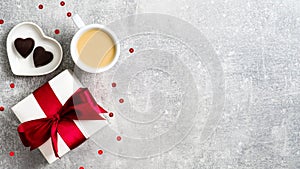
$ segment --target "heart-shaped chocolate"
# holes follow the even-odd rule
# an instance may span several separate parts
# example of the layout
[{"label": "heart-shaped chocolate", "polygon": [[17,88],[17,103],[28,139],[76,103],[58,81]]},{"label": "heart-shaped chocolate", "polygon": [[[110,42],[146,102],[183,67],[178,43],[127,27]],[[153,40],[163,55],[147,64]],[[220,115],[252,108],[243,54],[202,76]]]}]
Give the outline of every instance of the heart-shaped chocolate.
[{"label": "heart-shaped chocolate", "polygon": [[35,48],[33,55],[33,59],[35,67],[40,67],[45,65],[49,63],[53,60],[53,54],[50,52],[46,51],[43,47],[39,46]]},{"label": "heart-shaped chocolate", "polygon": [[14,41],[14,45],[19,54],[24,58],[26,58],[32,51],[34,47],[35,43],[33,39],[31,38],[21,39],[23,38],[18,38]]},{"label": "heart-shaped chocolate", "polygon": [[[46,36],[40,27],[34,23],[30,22],[23,22],[13,27],[9,33],[7,37],[6,43],[7,53],[11,70],[15,75],[24,76],[35,76],[44,75],[53,72],[60,64],[63,56],[63,52],[60,44],[54,39],[50,37]],[[19,38],[24,38],[22,39],[31,38],[34,40],[34,46],[32,51],[25,60],[16,49],[14,45],[15,40]],[[33,54],[34,52],[34,48],[38,46],[43,46],[46,51],[50,51],[53,55],[53,59],[51,60],[51,55],[45,57],[47,62],[52,61],[51,62],[41,67],[37,68],[34,66],[41,66],[42,63],[35,61],[36,63],[34,64]],[[41,54],[36,54],[39,56]],[[41,59],[38,57],[37,58]]]}]

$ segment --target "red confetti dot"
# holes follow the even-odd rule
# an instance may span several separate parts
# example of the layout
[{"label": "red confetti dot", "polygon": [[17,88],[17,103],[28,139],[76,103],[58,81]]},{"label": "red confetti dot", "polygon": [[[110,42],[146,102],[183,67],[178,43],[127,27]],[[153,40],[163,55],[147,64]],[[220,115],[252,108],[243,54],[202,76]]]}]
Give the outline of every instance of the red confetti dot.
[{"label": "red confetti dot", "polygon": [[114,81],[112,84],[112,87],[116,87],[116,83]]},{"label": "red confetti dot", "polygon": [[84,167],[82,166],[80,167],[78,168],[80,169],[84,169]]},{"label": "red confetti dot", "polygon": [[116,140],[117,138],[117,141],[121,141],[121,136],[117,136]]},{"label": "red confetti dot", "polygon": [[62,0],[60,3],[61,6],[64,6],[65,4],[64,0],[63,2]]},{"label": "red confetti dot", "polygon": [[0,106],[0,111],[4,111],[4,107],[2,106]]},{"label": "red confetti dot", "polygon": [[103,150],[98,150],[98,154],[101,155],[103,154]]},{"label": "red confetti dot", "polygon": [[14,156],[15,154],[12,150],[9,154],[10,156]]},{"label": "red confetti dot", "polygon": [[133,53],[134,51],[133,47],[132,49],[131,47],[129,50],[130,53]]},{"label": "red confetti dot", "polygon": [[59,34],[60,32],[59,28],[58,30],[57,28],[54,32],[55,34]]},{"label": "red confetti dot", "polygon": [[43,9],[43,5],[41,3],[38,7],[39,9]]},{"label": "red confetti dot", "polygon": [[113,117],[114,115],[111,111],[109,114],[109,117]]},{"label": "red confetti dot", "polygon": [[122,99],[119,99],[119,102],[122,103],[124,102],[124,99],[120,98]]},{"label": "red confetti dot", "polygon": [[71,11],[70,13],[69,11],[67,14],[68,17],[71,17],[72,15]]},{"label": "red confetti dot", "polygon": [[15,86],[14,82],[13,84],[12,82],[10,85],[10,88],[14,88]]},{"label": "red confetti dot", "polygon": [[2,19],[0,19],[0,24],[3,24],[4,22],[4,20]]}]

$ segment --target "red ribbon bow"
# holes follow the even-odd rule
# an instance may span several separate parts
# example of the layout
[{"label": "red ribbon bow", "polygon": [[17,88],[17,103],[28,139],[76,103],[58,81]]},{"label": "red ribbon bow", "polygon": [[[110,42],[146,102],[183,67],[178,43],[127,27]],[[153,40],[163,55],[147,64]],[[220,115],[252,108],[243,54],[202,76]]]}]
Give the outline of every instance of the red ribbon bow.
[{"label": "red ribbon bow", "polygon": [[51,137],[52,145],[56,157],[59,157],[58,153],[57,134],[59,134],[70,149],[74,149],[87,139],[85,137],[82,133],[73,120],[106,120],[98,114],[106,112],[104,109],[97,105],[94,99],[90,93],[87,88],[80,88],[68,99],[64,105],[61,104],[52,90],[49,84],[47,83],[33,93],[34,96],[47,117],[45,118],[38,119],[25,122],[19,125],[18,130],[21,140],[26,147],[30,147],[30,150],[36,149],[43,144]]}]

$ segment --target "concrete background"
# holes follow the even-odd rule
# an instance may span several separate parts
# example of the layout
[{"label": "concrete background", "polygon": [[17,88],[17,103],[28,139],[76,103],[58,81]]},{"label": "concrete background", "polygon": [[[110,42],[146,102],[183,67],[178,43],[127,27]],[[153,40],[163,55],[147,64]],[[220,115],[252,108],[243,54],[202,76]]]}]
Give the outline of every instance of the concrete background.
[{"label": "concrete background", "polygon": [[[0,168],[78,168],[82,166],[86,168],[183,168],[253,168],[257,169],[264,168],[280,169],[285,168],[300,168],[300,108],[299,104],[300,76],[300,12],[300,2],[293,0],[267,0],[263,1],[253,0],[205,0],[201,1],[193,0],[188,1],[172,0],[158,1],[135,0],[123,1],[94,0],[78,1],[65,0],[66,5],[61,7],[58,0],[52,1],[41,0],[35,1],[23,0],[15,0],[9,1],[0,0],[0,19],[4,19],[4,24],[0,25],[0,76],[1,80],[0,85],[1,92],[0,103],[6,109],[0,113]],[[148,12],[162,13],[177,17],[188,22],[199,29],[208,40],[214,49],[222,65],[224,74],[225,101],[221,119],[206,141],[200,143],[201,123],[197,123],[182,142],[167,152],[162,152],[158,155],[153,157],[138,159],[127,157],[108,151],[99,156],[96,151],[102,148],[96,139],[90,139],[55,163],[49,165],[38,150],[30,151],[21,144],[16,131],[19,122],[9,108],[44,83],[66,68],[77,70],[70,56],[69,47],[70,42],[77,29],[70,18],[65,15],[68,11],[79,13],[86,23],[99,23],[108,24],[116,20],[129,15]],[[64,50],[64,58],[59,68],[52,73],[41,77],[22,77],[14,76],[10,70],[6,50],[6,38],[9,31],[14,25],[24,21],[32,21],[39,24],[46,34],[56,39],[61,43]],[[109,77],[110,73],[99,75],[110,83],[113,77]],[[105,99],[99,100],[110,109],[114,109]],[[142,49],[147,46],[139,45],[133,45],[137,49]],[[54,29],[60,29],[60,35],[54,35]],[[15,156],[9,157],[9,151],[15,151]],[[11,82],[15,83],[15,89],[8,87]],[[195,121],[202,121],[201,116],[195,116]],[[43,10],[38,9],[39,4],[45,5]],[[197,74],[198,68],[191,73]],[[87,79],[81,78],[85,84]]]}]

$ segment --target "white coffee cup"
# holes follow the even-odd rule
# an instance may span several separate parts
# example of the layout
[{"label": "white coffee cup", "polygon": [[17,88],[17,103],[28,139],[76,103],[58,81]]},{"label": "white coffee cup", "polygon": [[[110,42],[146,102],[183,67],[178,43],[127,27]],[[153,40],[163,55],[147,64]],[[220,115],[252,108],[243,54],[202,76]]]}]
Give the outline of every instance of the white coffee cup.
[{"label": "white coffee cup", "polygon": [[[116,36],[113,31],[112,31],[104,25],[98,24],[93,24],[85,25],[84,23],[78,14],[75,14],[72,18],[74,22],[77,26],[79,29],[73,37],[71,42],[70,49],[71,55],[73,60],[78,67],[83,70],[87,72],[94,73],[98,73],[103,72],[109,69],[115,65],[119,58],[120,52],[120,46],[119,41],[118,41]],[[84,63],[79,57],[78,51],[76,47],[79,39],[83,34],[92,29],[98,29],[108,34],[111,38],[115,45],[115,55],[113,61],[108,65],[107,66],[98,68],[92,67]]]}]

